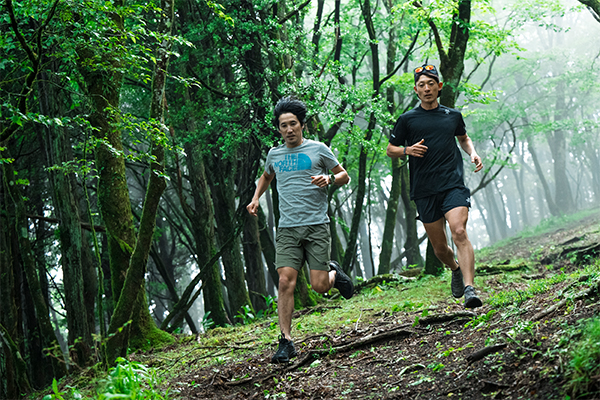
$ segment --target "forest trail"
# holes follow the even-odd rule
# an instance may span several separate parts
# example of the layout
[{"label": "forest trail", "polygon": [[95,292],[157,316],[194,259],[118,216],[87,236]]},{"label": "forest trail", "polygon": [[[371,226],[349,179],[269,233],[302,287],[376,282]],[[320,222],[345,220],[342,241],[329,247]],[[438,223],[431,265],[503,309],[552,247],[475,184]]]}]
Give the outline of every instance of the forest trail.
[{"label": "forest trail", "polygon": [[[276,318],[264,319],[236,337],[234,331],[241,328],[214,329],[194,340],[183,338],[179,344],[159,352],[136,354],[131,358],[163,371],[172,396],[182,399],[477,399],[483,398],[534,399],[565,398],[564,390],[567,344],[577,338],[579,321],[598,315],[600,304],[598,300],[599,271],[597,259],[600,247],[600,210],[595,210],[579,220],[552,227],[538,235],[513,238],[478,255],[478,277],[476,281],[485,305],[473,311],[463,309],[462,302],[451,299],[448,273],[439,278],[425,278],[367,285],[348,302],[328,300],[312,309],[295,312],[293,323],[299,356],[288,365],[273,365],[268,362],[276,347],[276,340],[265,339],[265,331],[272,338],[276,335]],[[422,293],[443,290],[447,285],[447,295],[434,303],[414,301],[409,293],[420,288]],[[313,324],[315,318],[326,324],[327,329],[301,336],[302,327]],[[345,318],[342,308],[348,308],[354,317]]]}]

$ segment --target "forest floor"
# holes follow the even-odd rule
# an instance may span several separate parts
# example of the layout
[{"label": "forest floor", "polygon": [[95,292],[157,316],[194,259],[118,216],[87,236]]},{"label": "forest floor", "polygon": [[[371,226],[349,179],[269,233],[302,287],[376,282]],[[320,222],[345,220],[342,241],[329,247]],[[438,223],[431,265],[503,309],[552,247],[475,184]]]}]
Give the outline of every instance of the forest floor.
[{"label": "forest floor", "polygon": [[586,320],[599,315],[600,303],[598,293],[600,274],[600,210],[593,210],[574,220],[556,220],[535,232],[520,235],[477,253],[476,285],[484,304],[482,308],[465,310],[461,301],[451,297],[448,271],[440,277],[405,278],[395,274],[363,285],[351,300],[325,299],[317,306],[294,314],[292,335],[299,355],[288,364],[276,365],[270,363],[270,358],[276,349],[278,331],[276,315],[241,326],[212,329],[198,336],[180,336],[178,343],[165,349],[133,354],[131,359],[157,369],[171,398],[182,399],[550,399],[587,398],[600,398],[600,377],[593,377],[587,388],[587,394],[579,397],[567,388],[570,347],[577,343]]}]

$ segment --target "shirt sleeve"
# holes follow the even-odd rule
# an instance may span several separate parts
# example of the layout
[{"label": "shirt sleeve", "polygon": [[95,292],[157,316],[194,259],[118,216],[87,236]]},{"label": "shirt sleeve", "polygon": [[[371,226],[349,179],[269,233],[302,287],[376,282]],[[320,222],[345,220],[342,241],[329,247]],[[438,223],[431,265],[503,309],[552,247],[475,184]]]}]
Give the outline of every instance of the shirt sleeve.
[{"label": "shirt sleeve", "polygon": [[455,132],[455,136],[462,136],[466,134],[466,128],[464,120],[462,115],[459,111],[458,114],[458,119],[457,126]]},{"label": "shirt sleeve", "polygon": [[337,159],[330,148],[326,145],[322,143],[321,150],[321,154],[323,162],[325,167],[328,171],[336,167],[339,163]]},{"label": "shirt sleeve", "polygon": [[265,163],[265,170],[269,175],[273,175],[275,171],[274,171],[272,163],[272,150],[274,149],[270,149],[267,155],[267,157]]},{"label": "shirt sleeve", "polygon": [[395,146],[400,146],[405,144],[406,140],[406,131],[407,133],[406,125],[404,119],[401,115],[397,121],[394,127],[390,136],[389,143]]}]

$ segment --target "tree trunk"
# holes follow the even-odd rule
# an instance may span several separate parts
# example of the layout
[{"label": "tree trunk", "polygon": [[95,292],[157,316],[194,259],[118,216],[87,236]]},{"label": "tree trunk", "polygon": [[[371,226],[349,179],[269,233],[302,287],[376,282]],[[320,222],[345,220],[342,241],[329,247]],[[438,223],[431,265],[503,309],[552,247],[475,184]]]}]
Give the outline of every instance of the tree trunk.
[{"label": "tree trunk", "polygon": [[[234,181],[235,177],[235,169],[231,163],[223,159],[221,154],[216,154],[207,165],[210,170],[208,177],[214,206],[217,229],[217,241],[219,248],[224,245],[236,228],[236,214]],[[231,313],[230,318],[235,318],[244,305],[252,306],[244,277],[244,267],[240,250],[240,240],[236,237],[232,245],[227,248],[223,255],[222,260],[225,273],[225,281]]]},{"label": "tree trunk", "polygon": [[[115,307],[108,330],[108,334],[114,334],[107,343],[106,350],[107,363],[113,364],[118,356],[126,356],[130,340],[132,348],[147,348],[151,338],[153,344],[172,341],[171,337],[157,328],[149,313],[145,288],[145,276],[148,258],[155,228],[159,201],[166,187],[166,181],[164,175],[164,165],[165,151],[163,143],[165,139],[167,130],[164,124],[165,91],[166,75],[170,55],[171,41],[167,39],[162,41],[157,50],[155,68],[153,76],[149,119],[153,125],[154,134],[151,152],[153,159],[150,165],[150,176],[144,201],[137,240],[127,270],[122,290]],[[165,12],[159,22],[159,32],[167,35],[171,33],[174,16],[174,0],[163,0],[160,8]],[[134,317],[130,338],[126,328],[123,333],[119,329]],[[127,186],[124,191],[128,193]]]},{"label": "tree trunk", "polygon": [[455,108],[455,104],[460,92],[460,82],[464,69],[464,59],[470,34],[469,31],[471,11],[471,0],[458,0],[457,14],[454,15],[450,39],[446,49],[445,49],[437,28],[434,23],[430,19],[430,25],[434,34],[436,45],[440,59],[440,71],[443,77],[444,87],[441,93],[440,99],[440,103],[451,108]]},{"label": "tree trunk", "polygon": [[388,201],[382,241],[381,252],[379,257],[380,263],[378,269],[378,274],[388,274],[390,271],[390,264],[394,242],[394,230],[396,223],[396,217],[401,189],[400,181],[401,165],[400,159],[396,158],[391,158],[392,180],[389,199]]},{"label": "tree trunk", "polygon": [[408,168],[403,168],[401,171],[401,194],[403,202],[406,222],[406,240],[404,245],[405,253],[407,261],[406,266],[408,268],[416,266],[417,267],[423,267],[424,261],[420,252],[420,242],[417,229],[417,212],[415,203],[410,198],[410,181]]},{"label": "tree trunk", "polygon": [[247,213],[244,213],[243,247],[246,264],[246,279],[253,307],[257,311],[266,309],[266,304],[264,296],[267,296],[264,270],[261,256],[258,227],[258,219]]},{"label": "tree trunk", "polygon": [[[89,325],[90,320],[84,297],[85,288],[83,274],[84,265],[82,261],[83,255],[83,247],[88,245],[83,241],[83,235],[79,216],[80,212],[76,198],[77,188],[72,185],[75,180],[74,172],[67,174],[62,171],[50,170],[49,173],[54,209],[59,220],[59,233],[63,274],[65,305],[67,313],[68,343],[72,349],[70,353],[71,361],[83,368],[91,361],[93,344],[92,335],[95,327]],[[47,126],[42,132],[46,154],[47,166],[58,166],[73,161],[70,140],[64,128],[59,126],[55,127]],[[45,115],[52,117],[64,115],[61,105],[60,94],[50,88],[46,79],[39,83],[40,111]]]},{"label": "tree trunk", "polygon": [[438,276],[442,274],[444,270],[444,266],[442,262],[436,256],[432,245],[428,239],[427,246],[426,255],[426,259],[424,273],[431,275]]},{"label": "tree trunk", "polygon": [[[356,199],[352,219],[349,239],[343,260],[342,267],[346,273],[350,273],[354,261],[357,248],[357,241],[360,221],[362,216],[364,199],[366,194],[367,166],[368,151],[365,147],[361,145],[360,150],[359,161],[358,186],[356,192]],[[372,78],[373,85],[372,90],[372,99],[375,101],[379,94],[379,81],[380,71],[378,47],[371,13],[370,0],[365,0],[362,6],[362,13],[369,36],[369,44],[371,52],[372,70],[373,75]],[[372,139],[373,131],[377,121],[375,111],[370,113],[369,120],[364,140],[368,142]]]},{"label": "tree trunk", "polygon": [[[18,327],[19,325],[17,316],[18,310],[16,305],[20,296],[15,283],[15,278],[13,272],[13,260],[15,256],[11,251],[10,243],[14,234],[14,229],[10,229],[10,225],[6,217],[9,211],[5,206],[7,200],[5,196],[4,186],[0,184],[0,277],[0,308],[2,311],[0,314],[0,324],[6,331],[7,336],[11,337],[20,342],[20,337]],[[21,393],[28,393],[29,382],[21,385],[19,375],[20,375],[17,356],[10,349],[5,343],[0,349],[2,353],[4,362],[3,369],[3,383],[0,387],[0,398],[18,398]]]},{"label": "tree trunk", "polygon": [[[28,236],[28,222],[26,216],[24,202],[19,190],[19,186],[14,182],[15,172],[12,164],[6,163],[1,163],[4,191],[7,196],[10,200],[6,203],[12,202],[14,208],[8,217],[13,220],[9,222],[13,225],[18,237],[18,252],[22,260],[26,278],[35,310],[39,326],[45,345],[49,350],[54,377],[58,379],[67,374],[66,364],[57,339],[55,335],[50,321],[48,307],[44,298],[37,273],[35,264]],[[11,158],[7,150],[1,155],[6,158]]]},{"label": "tree trunk", "polygon": [[316,292],[312,291],[309,287],[309,283],[307,278],[306,269],[307,269],[303,264],[298,273],[296,284],[294,291],[294,301],[295,309],[299,309],[308,307],[312,307],[317,304],[316,297]]},{"label": "tree trunk", "polygon": [[533,137],[529,136],[527,138],[528,150],[532,158],[538,177],[543,188],[547,205],[551,214],[556,217],[560,216],[561,214],[553,199],[551,192],[540,163],[538,159],[536,150],[535,149]]},{"label": "tree trunk", "polygon": [[276,256],[276,249],[268,227],[266,221],[266,217],[262,207],[259,206],[258,211],[258,219],[260,239],[260,244],[263,256],[267,264],[268,272],[275,286],[278,288],[278,275],[275,264]]},{"label": "tree trunk", "polygon": [[[563,129],[556,129],[546,136],[552,154],[555,185],[555,192],[554,202],[556,206],[561,214],[569,213],[575,211],[575,205],[570,185],[570,180],[567,175],[567,165],[568,147]],[[557,83],[556,94],[556,100],[554,112],[554,119],[556,123],[566,118],[565,91],[565,82],[561,80]]]}]

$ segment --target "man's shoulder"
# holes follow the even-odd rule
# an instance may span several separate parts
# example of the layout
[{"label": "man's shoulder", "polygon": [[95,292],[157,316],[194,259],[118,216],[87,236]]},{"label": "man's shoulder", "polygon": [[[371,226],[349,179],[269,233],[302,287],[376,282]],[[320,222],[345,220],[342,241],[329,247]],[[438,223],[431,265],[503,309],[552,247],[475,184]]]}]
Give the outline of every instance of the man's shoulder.
[{"label": "man's shoulder", "polygon": [[281,143],[269,149],[268,153],[274,153],[272,154],[279,152],[284,151],[288,148],[287,147],[285,143]]},{"label": "man's shoulder", "polygon": [[447,114],[454,115],[458,115],[462,116],[462,113],[457,109],[448,107],[440,104],[439,109],[439,111],[444,113]]}]

